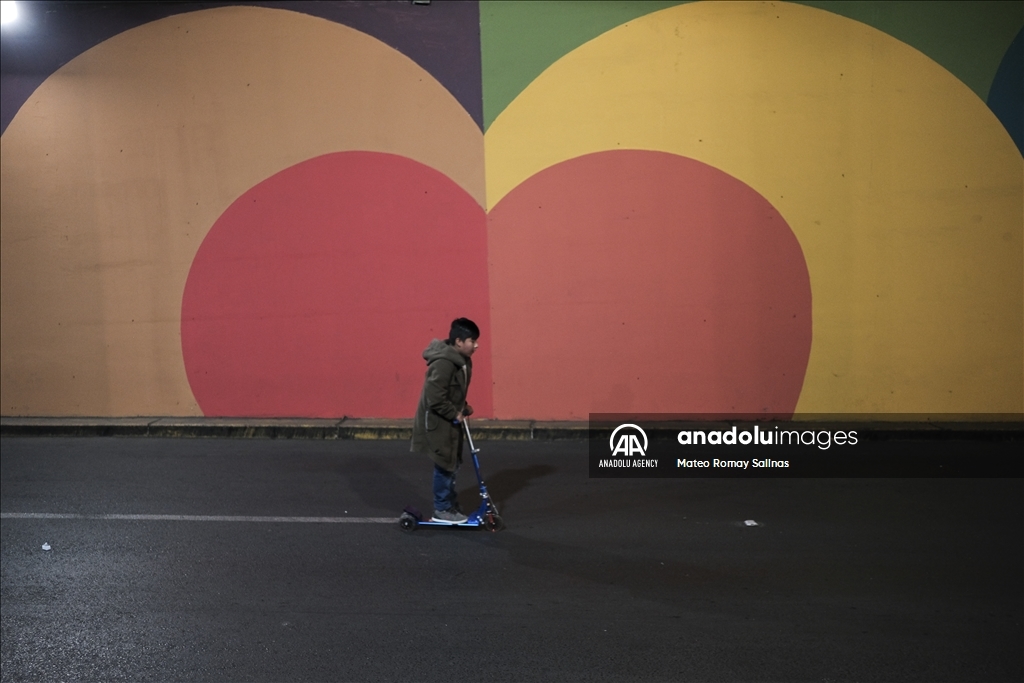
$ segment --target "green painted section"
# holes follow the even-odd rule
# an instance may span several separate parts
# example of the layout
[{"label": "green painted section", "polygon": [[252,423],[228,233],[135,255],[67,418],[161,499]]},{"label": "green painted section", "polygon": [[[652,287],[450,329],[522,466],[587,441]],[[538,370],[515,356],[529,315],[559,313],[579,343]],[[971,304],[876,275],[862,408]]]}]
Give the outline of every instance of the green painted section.
[{"label": "green painted section", "polygon": [[[481,0],[480,7],[482,66],[485,130],[515,97],[552,63],[578,46],[619,25],[649,13],[684,3],[677,1],[549,0],[544,2],[525,0]],[[1024,25],[1024,1],[958,0],[921,2],[916,0],[891,2],[824,0],[798,3],[821,9],[865,23],[889,34],[923,52],[960,79],[985,102],[997,68],[1012,40]]]},{"label": "green painted section", "polygon": [[945,68],[973,90],[983,101],[987,101],[990,88],[999,64],[1014,38],[1024,25],[1024,2],[1017,0],[1009,1],[955,0],[922,2],[905,0],[884,2],[827,0],[798,2],[802,4],[826,10],[861,22],[885,32],[917,49]]},{"label": "green painted section", "polygon": [[682,3],[677,0],[658,1],[644,0],[613,1],[607,0],[578,1],[564,0],[531,1],[527,0],[481,0],[480,7],[484,129],[488,127],[516,96],[549,66],[570,51],[609,30],[638,17]]}]

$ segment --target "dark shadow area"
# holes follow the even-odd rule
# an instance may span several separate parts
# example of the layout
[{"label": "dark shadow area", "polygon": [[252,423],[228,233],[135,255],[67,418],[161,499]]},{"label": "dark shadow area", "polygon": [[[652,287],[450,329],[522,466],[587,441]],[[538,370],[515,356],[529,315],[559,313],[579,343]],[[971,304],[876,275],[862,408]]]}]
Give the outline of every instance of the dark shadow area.
[{"label": "dark shadow area", "polygon": [[637,598],[659,602],[678,610],[692,608],[691,602],[714,604],[725,590],[751,584],[753,578],[733,569],[712,569],[695,562],[680,562],[669,559],[639,558],[591,547],[583,547],[534,539],[519,534],[513,529],[477,539],[509,552],[509,559],[515,564],[562,575],[574,582],[584,582],[608,588],[616,587],[628,592]]},{"label": "dark shadow area", "polygon": [[[562,521],[592,514],[591,522],[563,532],[564,540],[536,538],[536,534],[514,526],[498,534],[466,535],[468,539],[508,552],[511,563],[589,583],[622,588],[637,597],[665,603],[714,602],[723,596],[743,599],[747,592],[772,599],[857,601],[869,596],[882,602],[906,600],[917,605],[971,602],[1008,606],[999,617],[1018,618],[1024,594],[1018,573],[1024,562],[1021,509],[1024,494],[1020,480],[903,480],[794,480],[777,482],[705,480],[685,489],[663,481],[640,487],[609,486],[567,497],[544,509],[545,515]],[[502,472],[527,485],[545,465]],[[751,510],[760,522],[748,528],[736,508]],[[643,529],[644,543],[630,541],[629,525]],[[645,513],[638,517],[639,500]],[[539,524],[534,516],[528,528]]]},{"label": "dark shadow area", "polygon": [[[527,467],[509,470],[502,470],[489,477],[486,472],[482,473],[489,492],[495,503],[499,506],[530,485],[532,481],[555,473],[558,469],[548,464],[538,464]],[[475,509],[479,504],[478,486],[471,463],[465,463],[459,472],[461,484],[472,484],[463,488],[459,492],[459,502],[463,509]]]},{"label": "dark shadow area", "polygon": [[[425,458],[417,458],[422,470],[422,485],[413,485],[406,481],[388,464],[392,461],[374,457],[345,459],[344,463],[338,462],[333,466],[344,469],[344,476],[351,490],[368,508],[381,510],[383,514],[398,516],[406,505],[412,505],[431,511],[430,499],[431,469]],[[410,453],[410,457],[420,455]]]}]

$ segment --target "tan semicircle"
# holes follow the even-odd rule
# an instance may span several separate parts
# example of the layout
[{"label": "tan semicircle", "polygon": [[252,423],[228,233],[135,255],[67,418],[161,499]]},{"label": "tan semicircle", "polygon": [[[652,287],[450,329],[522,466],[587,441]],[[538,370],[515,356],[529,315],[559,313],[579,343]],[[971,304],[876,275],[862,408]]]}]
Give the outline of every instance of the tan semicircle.
[{"label": "tan semicircle", "polygon": [[[574,50],[547,69],[502,112],[485,134],[488,208],[524,180],[555,163],[602,150],[643,149],[669,152],[703,161],[743,181],[769,200],[784,216],[800,242],[809,269],[813,302],[813,344],[797,413],[942,414],[1020,413],[1024,408],[1024,181],[1021,155],[999,121],[969,88],[919,51],[875,29],[831,13],[791,3],[701,2],[664,9],[617,27]],[[497,356],[504,331],[499,310],[491,318]],[[504,380],[495,368],[496,392]]]},{"label": "tan semicircle", "polygon": [[178,15],[124,32],[81,54],[47,79],[23,106],[2,136],[2,415],[93,416],[200,415],[185,375],[180,344],[180,305],[186,277],[200,243],[216,219],[243,192],[282,169],[315,156],[349,149],[399,153],[448,175],[480,204],[484,202],[483,141],[478,127],[450,93],[416,63],[372,37],[333,22],[283,10],[233,6]]}]

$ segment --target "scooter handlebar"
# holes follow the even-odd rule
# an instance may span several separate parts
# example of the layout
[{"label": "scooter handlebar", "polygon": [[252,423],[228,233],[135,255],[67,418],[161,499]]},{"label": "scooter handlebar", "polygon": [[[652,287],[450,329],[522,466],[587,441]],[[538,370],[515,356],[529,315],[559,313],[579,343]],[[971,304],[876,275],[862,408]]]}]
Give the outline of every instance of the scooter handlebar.
[{"label": "scooter handlebar", "polygon": [[468,420],[466,417],[463,417],[462,423],[464,428],[471,451],[475,452],[476,450],[472,438],[470,431]]}]

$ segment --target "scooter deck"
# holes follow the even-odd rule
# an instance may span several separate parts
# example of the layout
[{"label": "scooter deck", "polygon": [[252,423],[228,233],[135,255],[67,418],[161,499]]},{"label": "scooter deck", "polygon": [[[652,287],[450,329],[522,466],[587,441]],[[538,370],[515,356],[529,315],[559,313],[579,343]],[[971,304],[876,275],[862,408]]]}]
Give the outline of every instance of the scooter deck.
[{"label": "scooter deck", "polygon": [[478,527],[483,524],[484,518],[488,511],[486,505],[482,505],[479,509],[475,510],[467,516],[467,521],[459,523],[449,522],[428,517],[419,512],[416,508],[408,507],[403,511],[403,515],[409,515],[416,519],[417,526],[468,527]]},{"label": "scooter deck", "polygon": [[424,526],[447,527],[478,527],[482,526],[482,522],[479,520],[467,520],[466,522],[456,523],[431,520],[417,521],[417,526],[423,527]]},{"label": "scooter deck", "polygon": [[431,518],[426,518],[414,508],[410,507],[406,508],[400,518],[400,525],[403,530],[410,531],[420,527],[476,528],[484,528],[490,531],[495,531],[505,528],[501,518],[485,504],[470,514],[465,522],[455,523],[435,520]]}]

